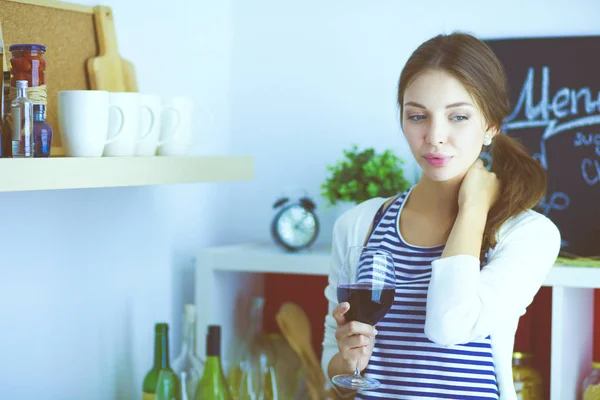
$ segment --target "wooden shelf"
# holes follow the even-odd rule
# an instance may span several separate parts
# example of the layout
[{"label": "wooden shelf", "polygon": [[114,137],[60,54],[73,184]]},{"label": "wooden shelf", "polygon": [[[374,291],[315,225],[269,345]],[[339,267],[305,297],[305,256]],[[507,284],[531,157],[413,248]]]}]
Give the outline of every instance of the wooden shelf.
[{"label": "wooden shelf", "polygon": [[23,159],[0,159],[0,192],[66,189],[139,186],[189,183],[252,180],[254,167],[253,157],[229,157],[225,156],[203,157],[157,157],[109,157],[87,158],[66,157]]}]

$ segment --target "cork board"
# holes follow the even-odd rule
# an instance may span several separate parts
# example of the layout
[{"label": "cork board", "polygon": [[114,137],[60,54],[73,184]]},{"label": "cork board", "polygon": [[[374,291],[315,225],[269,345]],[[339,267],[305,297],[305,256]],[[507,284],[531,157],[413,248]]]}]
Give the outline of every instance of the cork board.
[{"label": "cork board", "polygon": [[0,0],[0,21],[5,49],[5,59],[10,59],[9,45],[20,43],[37,43],[45,45],[47,49],[45,54],[46,62],[47,102],[47,121],[54,130],[51,156],[63,156],[65,152],[62,148],[58,122],[57,103],[57,92],[63,90],[83,90],[90,89],[86,66],[87,59],[97,56],[98,50],[94,20],[93,8],[76,4],[44,0]]}]

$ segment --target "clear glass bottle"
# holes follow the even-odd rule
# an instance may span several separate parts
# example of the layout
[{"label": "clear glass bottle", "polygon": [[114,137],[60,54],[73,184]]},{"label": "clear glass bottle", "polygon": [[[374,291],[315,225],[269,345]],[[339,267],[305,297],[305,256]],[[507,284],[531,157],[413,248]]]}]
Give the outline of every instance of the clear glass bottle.
[{"label": "clear glass bottle", "polygon": [[28,84],[26,80],[20,80],[16,82],[17,91],[17,95],[15,99],[11,104],[11,120],[12,142],[12,157],[33,157],[32,145],[33,143],[33,107],[32,103],[27,97]]},{"label": "clear glass bottle", "polygon": [[513,355],[513,369],[512,367],[514,385],[517,393],[517,398],[520,400],[542,400],[543,396],[543,382],[540,374],[532,365],[532,355],[527,353],[515,352]]},{"label": "clear glass bottle", "polygon": [[203,363],[201,359],[196,354],[196,310],[195,305],[191,304],[184,305],[183,324],[181,351],[172,363],[174,371],[180,376],[183,385],[188,399],[193,399],[200,379],[202,375]]},{"label": "clear glass bottle", "polygon": [[592,370],[590,374],[586,377],[583,383],[583,400],[600,400],[600,362],[592,362]]},{"label": "clear glass bottle", "polygon": [[279,398],[278,381],[277,372],[274,366],[274,360],[268,340],[262,329],[263,323],[264,298],[258,297],[252,299],[251,312],[251,325],[248,333],[242,341],[232,360],[232,364],[229,374],[229,378],[233,399],[238,400],[274,400]]},{"label": "clear glass bottle", "polygon": [[34,116],[34,121],[33,126],[34,136],[33,141],[34,153],[34,157],[41,158],[50,157],[50,152],[53,132],[51,126],[45,122],[45,105],[41,104],[33,104]]},{"label": "clear glass bottle", "polygon": [[289,344],[287,340],[279,333],[270,333],[266,335],[270,351],[273,356],[273,363],[276,374],[276,381],[279,397],[281,399],[306,399],[308,395],[306,384],[304,367],[298,355]]}]

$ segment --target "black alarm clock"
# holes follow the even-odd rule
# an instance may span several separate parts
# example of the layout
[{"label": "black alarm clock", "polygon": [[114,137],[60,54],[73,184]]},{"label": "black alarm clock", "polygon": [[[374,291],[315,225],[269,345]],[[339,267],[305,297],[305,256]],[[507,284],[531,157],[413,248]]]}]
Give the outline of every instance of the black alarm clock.
[{"label": "black alarm clock", "polygon": [[319,232],[319,223],[315,211],[315,203],[307,197],[303,196],[296,201],[291,201],[289,197],[284,197],[276,201],[272,207],[278,211],[273,219],[271,227],[271,233],[275,243],[287,250],[292,252],[301,250],[307,248],[313,244],[317,237]]}]

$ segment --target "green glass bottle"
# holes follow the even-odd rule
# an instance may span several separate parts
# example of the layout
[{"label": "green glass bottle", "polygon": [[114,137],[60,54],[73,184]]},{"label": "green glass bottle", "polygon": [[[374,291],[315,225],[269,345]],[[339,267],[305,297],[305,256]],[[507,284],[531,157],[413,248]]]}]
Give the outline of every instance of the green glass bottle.
[{"label": "green glass bottle", "polygon": [[[157,398],[156,394],[157,386],[167,389],[169,393],[160,393],[160,399],[177,400],[181,400],[180,380],[170,366],[169,361],[169,351],[168,328],[168,324],[164,323],[156,323],[155,328],[154,363],[152,369],[146,375],[143,382],[143,393],[142,400],[154,400]],[[164,382],[159,386],[159,375]]]},{"label": "green glass bottle", "polygon": [[221,351],[220,346],[221,337],[220,326],[216,325],[212,325],[208,327],[208,332],[206,342],[206,357],[203,374],[196,390],[195,400],[232,400],[227,381],[226,380],[222,368],[220,356]]}]

